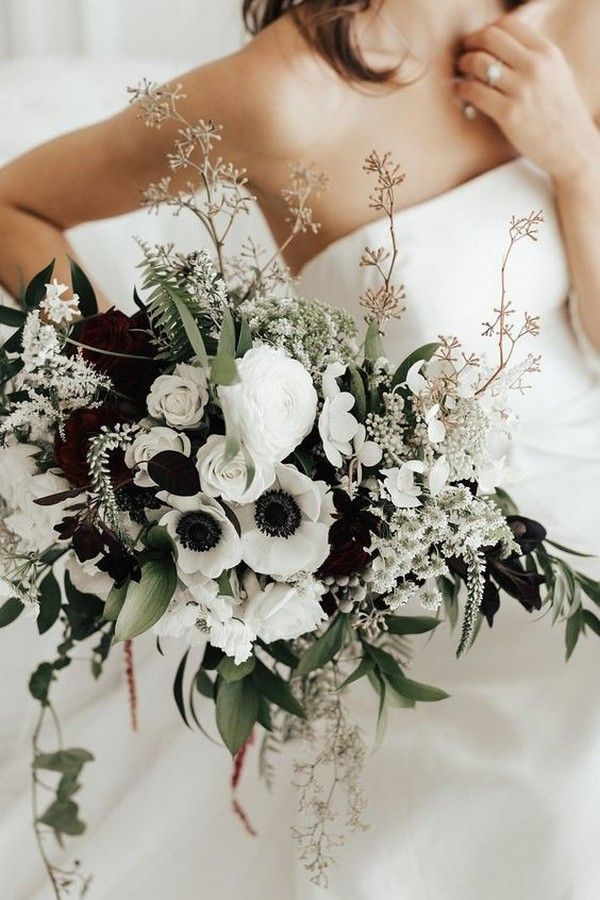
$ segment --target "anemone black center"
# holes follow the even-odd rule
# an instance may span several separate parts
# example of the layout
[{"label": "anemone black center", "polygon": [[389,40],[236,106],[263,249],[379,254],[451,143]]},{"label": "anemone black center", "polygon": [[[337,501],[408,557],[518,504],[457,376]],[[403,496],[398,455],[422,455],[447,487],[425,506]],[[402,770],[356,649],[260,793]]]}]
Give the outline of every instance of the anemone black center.
[{"label": "anemone black center", "polygon": [[289,538],[297,531],[301,523],[301,511],[293,496],[281,490],[273,490],[266,491],[255,503],[255,520],[258,527],[262,532],[272,537],[278,537]]},{"label": "anemone black center", "polygon": [[198,552],[205,552],[211,550],[219,543],[222,533],[222,528],[219,522],[207,513],[202,511],[191,511],[183,514],[177,526],[176,530],[180,543],[184,548]]}]

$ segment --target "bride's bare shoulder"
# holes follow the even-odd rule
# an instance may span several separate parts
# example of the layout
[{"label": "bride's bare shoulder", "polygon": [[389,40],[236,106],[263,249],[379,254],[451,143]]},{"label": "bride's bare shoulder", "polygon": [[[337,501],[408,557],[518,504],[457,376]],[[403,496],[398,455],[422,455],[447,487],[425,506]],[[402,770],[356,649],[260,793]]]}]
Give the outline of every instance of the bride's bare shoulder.
[{"label": "bride's bare shoulder", "polygon": [[579,81],[596,113],[600,115],[600,61],[598,40],[600,33],[600,0],[546,0],[549,4],[550,13],[549,30],[569,60],[577,76]]}]

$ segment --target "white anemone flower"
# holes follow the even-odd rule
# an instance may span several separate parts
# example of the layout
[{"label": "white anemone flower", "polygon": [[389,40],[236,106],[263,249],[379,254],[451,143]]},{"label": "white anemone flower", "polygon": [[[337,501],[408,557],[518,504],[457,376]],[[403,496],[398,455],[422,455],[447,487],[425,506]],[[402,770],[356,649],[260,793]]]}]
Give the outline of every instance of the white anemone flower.
[{"label": "white anemone flower", "polygon": [[322,377],[322,384],[324,399],[324,403],[318,422],[318,428],[326,457],[333,466],[340,467],[343,463],[343,458],[352,455],[352,446],[351,442],[359,430],[359,422],[350,411],[355,406],[355,399],[350,392],[341,391],[335,380],[346,372],[346,366],[340,363],[333,363],[328,365]]},{"label": "white anemone flower", "polygon": [[415,482],[414,477],[415,473],[421,474],[426,470],[422,461],[414,460],[402,464],[402,466],[389,469],[383,469],[382,473],[385,477],[382,487],[397,508],[408,508],[422,506],[419,497],[421,489]]},{"label": "white anemone flower", "polygon": [[159,520],[159,524],[166,527],[177,548],[177,566],[183,575],[193,575],[199,573],[207,579],[218,578],[224,570],[234,567],[241,561],[242,556],[240,539],[236,530],[221,506],[216,500],[199,493],[190,497],[182,497],[171,494],[166,495],[165,502],[171,509]]},{"label": "white anemone flower", "polygon": [[428,438],[430,443],[440,443],[444,440],[446,433],[446,429],[444,424],[438,417],[440,410],[440,405],[436,403],[428,410],[425,416],[425,420],[427,427]]},{"label": "white anemone flower", "polygon": [[364,425],[360,424],[353,439],[354,454],[357,461],[358,473],[358,481],[362,480],[362,466],[371,467],[378,465],[381,461],[383,454],[381,447],[375,442],[366,440],[366,430]]},{"label": "white anemone flower", "polygon": [[254,503],[243,506],[236,510],[242,532],[243,561],[256,572],[285,579],[301,571],[314,572],[325,560],[329,551],[328,534],[331,521],[331,506],[326,501],[326,488],[322,482],[314,482],[292,465],[278,464],[275,469],[275,482]]}]

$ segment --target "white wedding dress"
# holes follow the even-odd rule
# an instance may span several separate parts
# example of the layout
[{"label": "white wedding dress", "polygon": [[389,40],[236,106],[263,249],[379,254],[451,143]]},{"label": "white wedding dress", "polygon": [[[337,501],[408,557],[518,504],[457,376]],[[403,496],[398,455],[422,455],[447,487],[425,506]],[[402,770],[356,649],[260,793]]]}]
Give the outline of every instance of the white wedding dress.
[{"label": "white wedding dress", "polygon": [[[600,891],[600,707],[596,690],[600,667],[600,644],[596,637],[583,638],[567,666],[564,662],[564,627],[525,612],[515,600],[505,599],[492,631],[485,627],[467,658],[455,661],[456,635],[444,624],[432,640],[415,642],[413,676],[448,689],[451,699],[410,710],[391,710],[388,738],[367,764],[368,831],[349,837],[331,874],[329,892],[313,886],[297,861],[290,833],[296,800],[287,766],[295,750],[284,753],[274,794],[255,782],[256,749],[250,752],[241,794],[260,836],[249,838],[229,811],[227,754],[185,729],[174,708],[169,687],[180,655],[173,646],[166,660],[158,656],[151,641],[136,643],[141,731],[130,733],[118,648],[101,683],[93,684],[86,671],[65,673],[58,700],[64,714],[67,741],[91,748],[98,758],[84,775],[82,814],[89,824],[87,836],[68,845],[96,875],[90,900],[419,900],[596,900]],[[542,371],[518,402],[523,425],[514,445],[514,469],[520,476],[509,489],[525,514],[543,521],[556,541],[600,554],[600,391],[594,354],[574,334],[567,306],[570,281],[547,178],[523,160],[516,160],[396,216],[400,275],[407,289],[407,311],[388,331],[388,353],[397,359],[441,333],[458,335],[469,351],[493,353],[492,343],[480,335],[498,300],[501,257],[507,245],[509,218],[543,208],[546,220],[536,244],[525,240],[516,248],[508,273],[510,295],[518,309],[541,315],[541,335],[527,348],[542,355]],[[30,622],[20,621],[0,634],[2,725],[0,752],[0,897],[4,900],[43,900],[51,896],[31,836],[26,766],[35,710],[25,691],[33,660],[21,651],[28,641],[43,658]],[[358,300],[372,273],[358,266],[361,249],[386,242],[386,223],[376,222],[332,244],[302,270],[301,290],[361,315]],[[359,693],[354,708],[370,741],[374,695]],[[600,578],[598,560],[583,560],[580,567]]]}]

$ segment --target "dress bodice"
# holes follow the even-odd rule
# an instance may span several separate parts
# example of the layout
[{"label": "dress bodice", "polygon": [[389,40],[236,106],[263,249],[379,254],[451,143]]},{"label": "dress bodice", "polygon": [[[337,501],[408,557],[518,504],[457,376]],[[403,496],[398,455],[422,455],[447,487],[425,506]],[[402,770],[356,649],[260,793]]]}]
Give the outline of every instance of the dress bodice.
[{"label": "dress bodice", "polygon": [[[483,323],[493,318],[501,295],[501,266],[509,241],[509,228],[512,217],[520,218],[541,210],[545,220],[539,229],[537,241],[525,238],[513,248],[506,272],[507,293],[515,308],[514,321],[519,321],[525,311],[540,318],[541,334],[536,338],[525,338],[515,352],[515,361],[531,353],[542,356],[542,372],[531,379],[532,386],[524,397],[514,399],[530,424],[554,416],[570,415],[570,406],[581,402],[582,395],[597,397],[597,384],[574,335],[567,304],[570,284],[566,257],[548,176],[521,157],[492,170],[444,194],[395,213],[395,229],[399,252],[395,278],[406,287],[406,308],[401,317],[386,324],[386,352],[396,360],[441,334],[457,336],[466,351],[479,353],[494,363],[496,348],[494,339],[483,337]],[[370,286],[378,286],[376,270],[358,266],[364,247],[389,246],[388,221],[377,220],[329,245],[302,269],[300,291],[346,309],[361,321],[364,314],[358,298]]]}]

